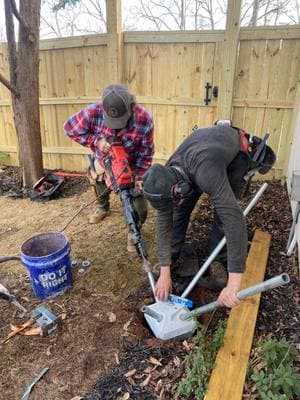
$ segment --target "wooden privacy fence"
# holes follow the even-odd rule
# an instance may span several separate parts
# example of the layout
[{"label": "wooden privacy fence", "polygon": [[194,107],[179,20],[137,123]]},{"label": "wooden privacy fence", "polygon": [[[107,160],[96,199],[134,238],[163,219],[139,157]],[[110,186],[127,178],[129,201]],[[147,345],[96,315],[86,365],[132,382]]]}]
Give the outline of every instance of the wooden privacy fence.
[{"label": "wooden privacy fence", "polygon": [[[108,33],[104,34],[40,41],[40,106],[42,137],[45,167],[69,170],[82,170],[87,166],[86,149],[70,140],[63,132],[63,123],[70,116],[83,107],[99,99],[100,93],[107,84],[119,81],[128,86],[137,96],[137,100],[152,113],[155,123],[155,159],[163,163],[176,147],[196,126],[201,127],[212,124],[217,118],[232,118],[235,125],[260,136],[270,132],[269,142],[277,154],[278,160],[272,175],[279,177],[286,174],[292,139],[291,123],[296,95],[299,91],[300,51],[300,26],[291,26],[252,28],[239,28],[240,10],[236,8],[237,1],[229,0],[229,5],[226,30],[209,31],[153,32],[121,32],[118,8],[107,9]],[[10,92],[0,84],[0,150],[9,154],[8,162],[14,165],[18,164],[17,143],[10,102]],[[0,72],[8,77],[8,63],[5,43],[0,45]],[[208,101],[205,105],[205,86],[207,85],[218,88],[218,97],[214,97],[210,88]],[[119,4],[117,0],[107,4]]]}]

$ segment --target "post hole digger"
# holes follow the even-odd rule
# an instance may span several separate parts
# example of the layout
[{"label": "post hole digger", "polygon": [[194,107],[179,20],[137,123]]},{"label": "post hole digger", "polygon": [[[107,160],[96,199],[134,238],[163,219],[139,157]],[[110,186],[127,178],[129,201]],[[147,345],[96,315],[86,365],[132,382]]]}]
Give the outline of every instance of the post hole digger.
[{"label": "post hole digger", "polygon": [[[174,339],[182,339],[191,336],[197,324],[194,317],[219,307],[219,303],[216,301],[191,311],[183,304],[179,304],[168,302],[157,301],[149,306],[145,306],[141,309],[145,316],[147,322],[155,336],[163,340]],[[289,283],[289,276],[286,274],[282,274],[259,284],[245,289],[235,295],[241,300],[253,295]],[[226,241],[225,237],[222,239],[204,263],[182,294],[180,298],[185,299],[194,287],[198,281],[225,245]],[[261,187],[243,212],[245,217],[257,202],[268,186],[265,182]]]},{"label": "post hole digger", "polygon": [[[156,300],[154,304],[142,307],[147,323],[156,337],[163,340],[174,339],[180,339],[191,336],[196,326],[196,322],[193,317],[214,309],[220,305],[216,302],[214,302],[191,311],[187,308],[192,304],[186,298],[205,271],[224,246],[226,242],[225,236],[197,273],[181,296],[170,295],[167,302]],[[155,283],[144,241],[142,237],[138,215],[132,206],[133,186],[132,172],[128,164],[126,153],[119,138],[115,137],[110,139],[111,149],[107,156],[103,158],[104,167],[106,174],[107,185],[120,197],[126,222],[131,233],[138,254],[141,258],[143,262],[143,266],[147,273],[152,290],[154,295],[154,289]],[[283,274],[262,283],[246,289],[238,293],[237,297],[242,300],[250,296],[275,287],[285,284],[289,282],[289,275]],[[243,214],[246,216],[256,203],[266,189],[267,184],[264,184],[246,208]]]}]

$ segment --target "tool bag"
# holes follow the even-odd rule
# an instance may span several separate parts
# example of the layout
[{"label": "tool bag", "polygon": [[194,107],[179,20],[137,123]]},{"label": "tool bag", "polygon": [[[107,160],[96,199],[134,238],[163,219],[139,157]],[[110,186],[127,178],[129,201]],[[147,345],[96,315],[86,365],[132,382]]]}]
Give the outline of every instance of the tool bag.
[{"label": "tool bag", "polygon": [[270,135],[266,134],[264,139],[260,138],[257,136],[247,133],[243,129],[233,126],[231,120],[219,120],[215,122],[215,125],[220,125],[229,126],[235,129],[239,133],[240,139],[240,151],[248,155],[249,157],[249,170],[248,175],[252,171],[251,175],[253,175],[256,171],[261,174],[265,174],[270,171],[270,170],[276,161],[276,156],[271,147],[266,144],[266,142],[269,136]]}]

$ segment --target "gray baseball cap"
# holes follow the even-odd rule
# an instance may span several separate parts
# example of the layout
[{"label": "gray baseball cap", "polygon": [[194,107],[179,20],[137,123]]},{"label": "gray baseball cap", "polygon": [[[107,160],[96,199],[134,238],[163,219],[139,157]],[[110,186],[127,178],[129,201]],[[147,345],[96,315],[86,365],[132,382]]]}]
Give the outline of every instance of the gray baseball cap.
[{"label": "gray baseball cap", "polygon": [[105,120],[104,121],[106,125],[110,128],[115,129],[121,129],[125,127],[128,121],[131,116],[131,104],[134,103],[134,96],[130,93],[126,87],[119,84],[111,84],[105,88],[102,94],[102,102]]}]

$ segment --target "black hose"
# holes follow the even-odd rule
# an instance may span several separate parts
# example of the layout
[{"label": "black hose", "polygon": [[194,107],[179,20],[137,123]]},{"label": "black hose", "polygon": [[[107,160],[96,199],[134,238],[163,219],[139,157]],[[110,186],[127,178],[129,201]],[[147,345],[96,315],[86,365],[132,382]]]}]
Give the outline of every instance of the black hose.
[{"label": "black hose", "polygon": [[13,256],[8,256],[0,257],[0,263],[12,260],[19,260],[19,262],[21,258],[20,257],[20,256],[15,255]]}]

